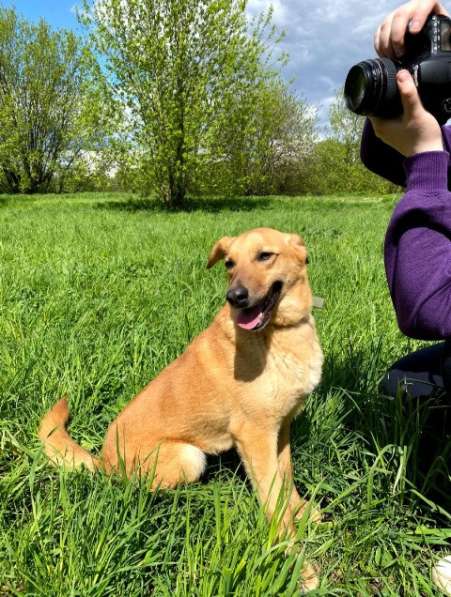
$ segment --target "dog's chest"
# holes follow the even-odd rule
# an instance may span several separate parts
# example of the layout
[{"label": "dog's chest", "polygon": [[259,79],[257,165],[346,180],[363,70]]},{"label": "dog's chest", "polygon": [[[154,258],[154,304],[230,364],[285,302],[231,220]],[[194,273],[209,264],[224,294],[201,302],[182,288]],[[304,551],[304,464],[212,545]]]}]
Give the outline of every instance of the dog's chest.
[{"label": "dog's chest", "polygon": [[311,343],[306,345],[305,341],[293,350],[286,350],[276,343],[267,354],[265,368],[257,381],[259,394],[263,403],[275,414],[284,417],[290,412],[297,411],[302,407],[305,396],[312,392],[320,381],[323,358],[321,350],[315,335]]},{"label": "dog's chest", "polygon": [[268,388],[272,390],[270,398],[284,410],[289,411],[296,407],[297,402],[312,390],[314,386],[310,379],[310,368],[308,363],[301,361],[291,354],[268,354],[268,361],[265,376],[267,378]]}]

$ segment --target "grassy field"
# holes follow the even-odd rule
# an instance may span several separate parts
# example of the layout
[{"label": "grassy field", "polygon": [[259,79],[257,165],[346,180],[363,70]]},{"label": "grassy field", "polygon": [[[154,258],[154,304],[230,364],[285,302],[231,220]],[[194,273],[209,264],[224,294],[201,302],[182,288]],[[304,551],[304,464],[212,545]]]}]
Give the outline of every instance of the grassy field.
[{"label": "grassy field", "polygon": [[[395,202],[393,197],[274,198],[199,202],[187,213],[164,213],[151,203],[119,195],[80,195],[63,197],[0,198],[0,595],[91,596],[223,596],[296,595],[303,556],[322,565],[321,595],[435,595],[430,578],[431,564],[451,539],[446,446],[439,444],[435,453],[421,430],[431,411],[426,404],[403,406],[378,394],[378,381],[389,364],[416,346],[398,332],[385,283],[382,254],[384,231]],[[203,482],[168,492],[148,493],[144,484],[85,473],[67,474],[47,466],[35,435],[40,416],[62,395],[68,393],[72,414],[71,433],[84,447],[98,451],[108,423],[136,392],[182,351],[192,338],[207,325],[224,300],[226,284],[222,265],[206,272],[206,256],[215,239],[261,225],[302,233],[310,250],[310,272],[314,293],[327,299],[326,309],[315,312],[326,359],[323,382],[293,428],[295,476],[299,492],[320,502],[327,519],[320,526],[299,525],[300,553],[288,556],[267,524],[234,453],[211,459]]]}]

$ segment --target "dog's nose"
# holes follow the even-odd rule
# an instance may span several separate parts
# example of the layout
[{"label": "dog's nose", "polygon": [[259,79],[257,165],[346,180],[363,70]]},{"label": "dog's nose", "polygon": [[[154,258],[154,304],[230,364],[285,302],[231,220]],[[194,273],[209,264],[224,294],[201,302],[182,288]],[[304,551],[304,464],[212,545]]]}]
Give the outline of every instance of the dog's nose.
[{"label": "dog's nose", "polygon": [[249,294],[247,289],[243,287],[238,287],[229,289],[226,296],[227,300],[233,307],[240,308],[244,308],[248,307],[249,303]]}]

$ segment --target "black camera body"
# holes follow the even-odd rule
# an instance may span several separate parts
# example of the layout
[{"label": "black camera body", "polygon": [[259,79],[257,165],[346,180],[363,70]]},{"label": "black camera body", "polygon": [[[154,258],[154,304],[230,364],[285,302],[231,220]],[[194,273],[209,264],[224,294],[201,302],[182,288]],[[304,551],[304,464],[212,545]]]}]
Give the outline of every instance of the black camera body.
[{"label": "black camera body", "polygon": [[410,70],[425,109],[434,115],[441,125],[451,118],[451,19],[438,15],[430,15],[422,31],[417,34],[405,33],[405,56],[398,61],[382,58],[366,60],[352,67],[347,76],[344,92],[346,103],[349,109],[357,114],[387,118],[393,118],[402,114],[402,106],[396,82],[396,73],[402,69]]}]

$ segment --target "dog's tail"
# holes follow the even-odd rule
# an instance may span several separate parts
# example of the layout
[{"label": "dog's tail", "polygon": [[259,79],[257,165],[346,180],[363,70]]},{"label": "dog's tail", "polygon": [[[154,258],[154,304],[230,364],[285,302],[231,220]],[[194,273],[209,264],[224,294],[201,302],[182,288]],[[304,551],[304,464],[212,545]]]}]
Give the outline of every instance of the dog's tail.
[{"label": "dog's tail", "polygon": [[100,465],[99,460],[94,457],[86,450],[81,447],[71,438],[66,429],[66,425],[69,418],[69,410],[67,400],[64,398],[57,402],[53,407],[42,419],[40,425],[38,435],[43,444],[45,452],[51,462],[56,465],[63,466],[69,470],[74,470],[83,466],[92,471],[97,470]]}]

